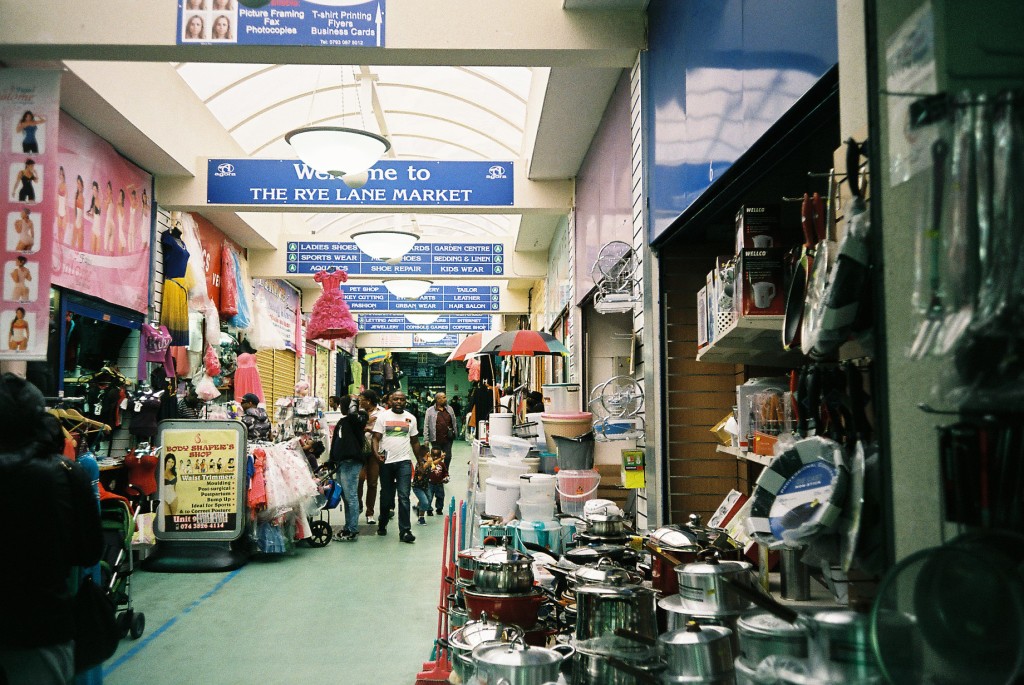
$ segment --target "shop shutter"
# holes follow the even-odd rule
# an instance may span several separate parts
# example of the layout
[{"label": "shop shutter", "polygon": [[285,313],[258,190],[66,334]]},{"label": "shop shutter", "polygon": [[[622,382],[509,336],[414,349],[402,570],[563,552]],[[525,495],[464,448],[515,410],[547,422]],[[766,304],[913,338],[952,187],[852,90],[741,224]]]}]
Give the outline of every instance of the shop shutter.
[{"label": "shop shutter", "polygon": [[327,348],[318,345],[316,351],[316,369],[314,377],[316,381],[315,384],[315,396],[320,397],[326,402],[326,398],[333,394],[332,386],[329,383],[330,351]]},{"label": "shop shutter", "polygon": [[273,419],[274,413],[273,408],[276,400],[282,397],[289,397],[293,395],[296,375],[296,357],[294,353],[288,350],[263,350],[256,353],[256,361],[264,391],[268,413]]}]

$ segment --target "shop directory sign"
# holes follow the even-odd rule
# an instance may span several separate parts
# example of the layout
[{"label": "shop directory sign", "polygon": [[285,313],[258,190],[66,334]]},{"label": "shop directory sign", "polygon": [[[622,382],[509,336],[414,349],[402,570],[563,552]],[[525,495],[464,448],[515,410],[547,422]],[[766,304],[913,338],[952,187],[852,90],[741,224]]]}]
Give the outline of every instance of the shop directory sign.
[{"label": "shop directory sign", "polygon": [[436,332],[469,333],[490,330],[492,326],[492,315],[465,315],[449,314],[439,315],[436,321],[429,324],[422,324],[409,321],[404,314],[359,314],[356,319],[360,332],[371,333],[412,332]]},{"label": "shop directory sign", "polygon": [[296,275],[311,274],[332,268],[345,270],[350,275],[361,275],[472,276],[477,277],[505,274],[505,262],[504,245],[500,243],[418,243],[396,264],[387,263],[373,258],[362,252],[354,242],[323,242],[291,240],[286,243],[287,273]]},{"label": "shop directory sign", "polygon": [[368,170],[369,178],[363,187],[351,188],[340,178],[318,171],[298,160],[242,159],[208,159],[207,180],[207,203],[212,204],[259,206],[414,206],[447,207],[514,206],[513,161],[414,161],[380,160]]},{"label": "shop directory sign", "polygon": [[178,0],[178,45],[202,44],[211,46],[224,45],[288,45],[344,47],[384,47],[386,0],[363,2],[356,0]]},{"label": "shop directory sign", "polygon": [[500,310],[500,290],[498,286],[437,285],[431,286],[427,293],[415,300],[401,299],[394,295],[383,285],[359,285],[348,283],[340,286],[350,310],[368,312],[395,312],[400,311],[419,312],[496,312]]}]

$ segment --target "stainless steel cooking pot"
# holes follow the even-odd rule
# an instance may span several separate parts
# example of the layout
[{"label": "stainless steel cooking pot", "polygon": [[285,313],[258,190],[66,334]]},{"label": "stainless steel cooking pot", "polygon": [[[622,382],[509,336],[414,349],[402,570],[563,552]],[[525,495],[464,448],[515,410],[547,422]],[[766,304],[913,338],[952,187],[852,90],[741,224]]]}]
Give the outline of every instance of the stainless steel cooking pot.
[{"label": "stainless steel cooking pot", "polygon": [[747,664],[755,668],[763,659],[773,655],[806,658],[808,654],[808,644],[807,635],[802,625],[790,623],[766,611],[756,610],[742,615],[736,622],[736,630],[739,640],[739,657]]},{"label": "stainless steel cooking pot", "polygon": [[680,565],[675,568],[679,587],[679,595],[692,605],[700,608],[700,613],[711,613],[727,611],[740,611],[750,608],[751,603],[745,599],[722,581],[726,578],[737,583],[752,585],[752,563],[736,561],[721,561],[716,557],[711,557],[705,561]]},{"label": "stainless steel cooking pot", "polygon": [[594,514],[586,517],[587,527],[587,534],[600,537],[617,537],[625,534],[625,523],[623,517],[618,514],[611,515],[601,514]]},{"label": "stainless steel cooking pot", "polygon": [[813,619],[812,634],[809,641],[809,649],[828,665],[830,682],[845,683],[870,683],[880,681],[880,673],[871,642],[868,615],[853,611],[827,611],[814,614]]},{"label": "stainless steel cooking pot", "polygon": [[556,649],[529,646],[520,636],[509,643],[494,643],[480,645],[474,649],[472,655],[477,685],[542,685],[547,682],[557,680],[564,660],[573,656],[575,650],[567,645],[561,645]]},{"label": "stainless steel cooking pot", "polygon": [[744,612],[713,612],[703,613],[678,595],[672,595],[658,599],[658,609],[665,614],[664,624],[668,632],[684,629],[689,621],[695,620],[702,626],[717,626],[730,629],[732,633],[731,639],[734,654],[738,654],[740,650],[736,628],[737,621]]},{"label": "stainless steel cooking pot", "polygon": [[658,634],[656,610],[656,594],[654,590],[637,586],[614,587],[599,585],[579,587],[576,591],[577,618],[576,625],[576,640],[581,641],[612,634],[617,630],[626,630],[645,638],[656,639]]},{"label": "stainless steel cooking pot", "polygon": [[574,589],[581,586],[594,585],[623,586],[630,584],[638,584],[642,580],[627,570],[617,565],[610,559],[606,557],[601,559],[596,563],[581,566],[569,574],[569,586]]},{"label": "stainless steel cooking pot", "polygon": [[476,558],[473,579],[475,590],[486,593],[505,593],[514,594],[527,592],[532,588],[534,580],[532,558],[504,550],[496,550],[482,555]]},{"label": "stainless steel cooking pot", "polygon": [[695,621],[690,621],[684,629],[662,634],[658,640],[666,659],[669,675],[673,682],[688,682],[701,683],[729,676],[733,673],[733,653],[730,629],[717,626],[701,626]]},{"label": "stainless steel cooking pot", "polygon": [[486,613],[481,621],[472,621],[451,633],[447,640],[452,659],[453,670],[459,677],[463,683],[468,683],[475,672],[472,656],[473,649],[482,644],[491,643],[508,643],[518,637],[523,635],[523,630],[518,627],[488,620]]}]

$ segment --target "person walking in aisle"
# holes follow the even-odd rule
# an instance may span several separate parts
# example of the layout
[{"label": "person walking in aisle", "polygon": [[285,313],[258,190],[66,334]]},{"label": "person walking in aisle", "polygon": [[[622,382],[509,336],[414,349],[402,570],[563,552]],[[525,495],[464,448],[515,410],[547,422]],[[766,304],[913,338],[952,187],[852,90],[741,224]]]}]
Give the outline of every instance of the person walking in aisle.
[{"label": "person walking in aisle", "polygon": [[[365,509],[367,524],[373,525],[377,522],[374,516],[378,486],[380,463],[371,453],[359,475],[358,492],[359,502],[362,509],[364,482],[366,489]],[[367,414],[369,418],[364,430],[366,445],[372,445],[372,434],[379,413],[386,410],[378,404],[379,400],[377,393],[367,388],[358,397],[359,408]]]},{"label": "person walking in aisle", "polygon": [[345,395],[339,399],[339,409],[343,415],[336,425],[332,439],[329,458],[331,463],[338,466],[337,480],[341,487],[345,513],[345,525],[342,531],[337,534],[336,539],[343,541],[356,541],[358,534],[359,503],[358,488],[359,475],[366,461],[365,440],[364,430],[368,420],[368,416],[351,396]]},{"label": "person walking in aisle", "polygon": [[[73,566],[88,567],[98,563],[104,546],[98,506],[89,474],[81,465],[60,457],[64,440],[58,421],[44,411],[44,396],[34,385],[9,373],[0,377],[0,414],[4,430],[0,431],[0,523],[7,563],[0,565],[0,584],[4,595],[0,605],[0,682],[12,685],[63,685],[74,681],[73,633],[74,629],[74,599],[67,589]],[[26,525],[25,514],[30,511],[40,513],[30,525]]]},{"label": "person walking in aisle", "polygon": [[450,467],[452,456],[452,445],[458,434],[457,414],[447,403],[447,397],[445,392],[437,392],[434,397],[434,402],[426,411],[424,422],[424,435],[431,448],[440,450],[444,455],[444,464],[446,472]]},{"label": "person walking in aisle", "polygon": [[399,538],[402,542],[413,543],[416,537],[411,532],[410,509],[410,493],[413,465],[423,449],[420,443],[416,418],[406,411],[406,397],[403,391],[397,390],[390,394],[390,409],[379,414],[373,430],[372,449],[373,455],[380,463],[381,498],[380,503],[380,518],[377,535],[386,535],[386,528],[394,510],[396,492],[398,497]]}]

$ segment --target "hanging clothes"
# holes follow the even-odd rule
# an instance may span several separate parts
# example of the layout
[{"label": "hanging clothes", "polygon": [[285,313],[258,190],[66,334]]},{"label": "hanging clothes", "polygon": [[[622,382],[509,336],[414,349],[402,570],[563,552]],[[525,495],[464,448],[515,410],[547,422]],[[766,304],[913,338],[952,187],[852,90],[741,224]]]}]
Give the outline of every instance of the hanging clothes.
[{"label": "hanging clothes", "polygon": [[160,240],[163,247],[163,259],[164,281],[160,323],[166,326],[171,335],[173,346],[187,346],[189,341],[188,298],[193,276],[188,269],[189,252],[180,237],[180,230],[173,229],[163,232]]},{"label": "hanging clothes", "polygon": [[256,357],[252,354],[245,353],[237,355],[236,368],[234,376],[234,399],[240,402],[243,396],[248,393],[253,393],[257,395],[261,403],[265,401],[264,392],[256,361]]},{"label": "hanging clothes", "polygon": [[345,339],[354,337],[359,330],[350,312],[339,285],[348,280],[347,272],[340,270],[335,272],[319,271],[313,278],[322,285],[323,291],[313,307],[306,335],[307,340],[322,340]]},{"label": "hanging clothes", "polygon": [[361,392],[363,388],[363,364],[356,358],[352,358],[349,364],[350,368],[351,382],[349,392],[353,394]]},{"label": "hanging clothes", "polygon": [[134,437],[150,439],[156,434],[158,416],[161,409],[163,390],[156,391],[148,388],[137,393],[132,399],[130,406],[132,413],[132,419],[129,431]]},{"label": "hanging clothes", "polygon": [[148,377],[146,364],[151,362],[163,364],[165,375],[170,378],[175,376],[172,354],[170,348],[173,338],[167,327],[163,325],[158,327],[151,323],[145,323],[141,328],[138,376],[141,380]]}]

